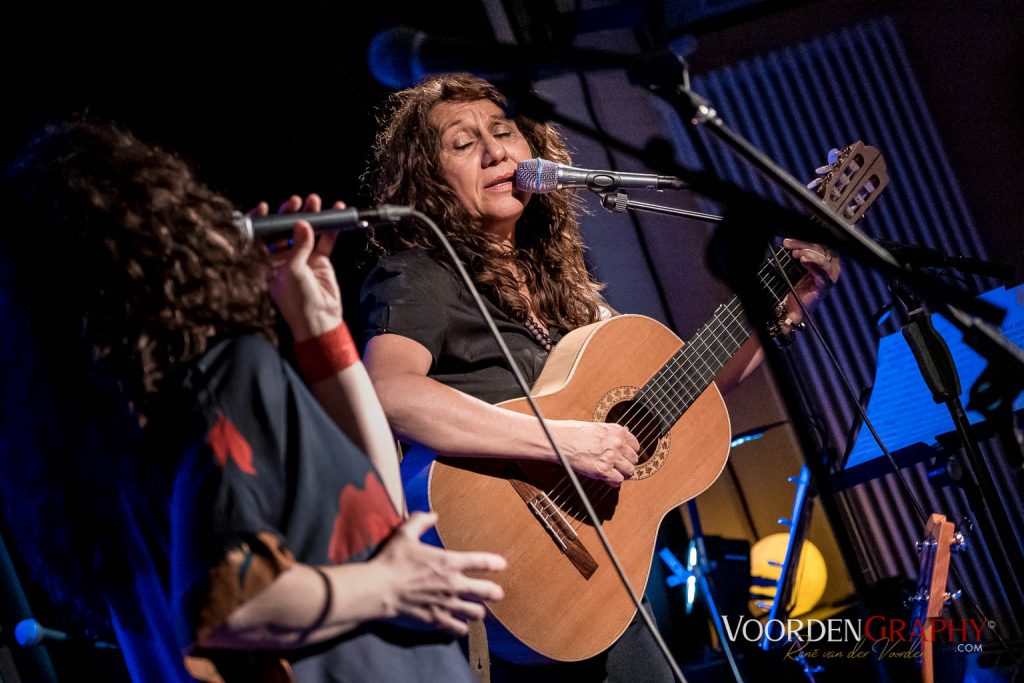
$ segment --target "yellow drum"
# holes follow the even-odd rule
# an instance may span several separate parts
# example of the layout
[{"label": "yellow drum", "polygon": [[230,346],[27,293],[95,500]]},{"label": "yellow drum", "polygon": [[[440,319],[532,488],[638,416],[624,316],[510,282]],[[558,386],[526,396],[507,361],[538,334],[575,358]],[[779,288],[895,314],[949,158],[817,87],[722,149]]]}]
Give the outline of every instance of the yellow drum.
[{"label": "yellow drum", "polygon": [[[794,617],[807,613],[816,605],[823,595],[827,581],[827,573],[823,555],[813,543],[805,539],[802,545],[799,563],[796,568],[793,596],[795,600],[795,605],[788,615]],[[750,552],[751,576],[778,581],[782,567],[770,565],[769,562],[781,564],[784,560],[789,538],[789,533],[778,533],[763,538],[753,545]],[[765,596],[756,600],[751,599],[750,608],[752,614],[759,616],[768,612],[768,608],[756,606],[758,602],[771,604],[776,592],[776,586],[755,586],[751,586],[750,595]]]}]

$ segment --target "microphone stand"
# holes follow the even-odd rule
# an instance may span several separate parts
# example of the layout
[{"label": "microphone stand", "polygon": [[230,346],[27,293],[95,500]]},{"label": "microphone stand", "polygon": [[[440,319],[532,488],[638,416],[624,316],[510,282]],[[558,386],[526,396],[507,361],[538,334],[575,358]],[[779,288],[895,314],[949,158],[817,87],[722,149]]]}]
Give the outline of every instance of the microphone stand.
[{"label": "microphone stand", "polygon": [[[764,175],[812,218],[800,227],[804,237],[831,245],[864,261],[918,291],[963,333],[965,342],[990,361],[989,380],[1003,382],[995,391],[1004,396],[1015,396],[1024,390],[1024,351],[1006,339],[989,321],[1002,319],[1002,315],[992,316],[962,290],[940,285],[937,280],[905,267],[877,243],[842,220],[801,184],[748,142],[727,128],[710,103],[687,88],[688,75],[684,67],[682,82],[650,85],[652,91],[668,100],[684,118],[701,125]],[[772,309],[759,294],[758,284],[754,278],[756,262],[752,248],[756,240],[726,238],[727,230],[718,230],[709,247],[709,257],[717,274],[737,292],[751,320],[755,322],[766,356],[787,406],[792,410],[799,404],[792,378],[785,372],[779,349],[767,333],[767,325],[772,319]],[[688,177],[690,184],[701,192],[710,191],[712,197],[724,200],[730,214],[736,217],[736,226],[745,230],[764,224],[764,201],[750,193],[738,193],[730,186],[723,189],[708,186],[703,178]],[[829,486],[827,466],[818,459],[808,458],[808,463],[824,508],[834,530],[845,528],[834,492]],[[1002,554],[1017,576],[1024,576],[1024,555],[1011,530],[1002,523],[996,528],[1002,530],[991,549]],[[837,544],[858,589],[866,588],[863,577],[851,570],[857,566],[849,532],[837,535]],[[813,437],[802,421],[796,421],[797,432],[804,453],[812,453]],[[972,463],[975,475],[982,478],[983,462]],[[1005,587],[1009,593],[1016,583],[1003,569],[1000,576],[1011,578]],[[767,213],[771,217],[780,216],[776,206]],[[990,489],[982,489],[985,496],[993,495]]]},{"label": "microphone stand", "polygon": [[[683,84],[654,85],[651,90],[670,101],[681,114],[714,135],[761,172],[790,198],[796,201],[823,229],[807,231],[813,240],[828,243],[863,259],[922,291],[931,300],[938,299],[937,308],[964,333],[966,343],[987,357],[991,363],[1005,371],[1003,378],[1011,387],[1004,392],[1016,395],[1024,386],[1024,353],[989,323],[964,312],[979,309],[968,302],[966,293],[958,290],[953,297],[916,271],[904,267],[875,242],[840,219],[801,184],[748,142],[727,128],[708,101],[692,92],[684,82],[689,79],[683,68]],[[772,370],[780,385],[786,404],[791,407],[799,405],[791,378],[784,372],[778,348],[766,335],[764,323],[772,320],[770,309],[758,294],[757,284],[746,273],[754,274],[750,254],[734,254],[744,249],[748,250],[755,240],[723,239],[726,230],[719,230],[709,249],[712,261],[718,263],[718,274],[733,285],[752,320],[763,323],[757,326]],[[824,463],[813,459],[808,462],[821,500],[834,529],[841,520],[836,499],[828,485],[828,473]],[[999,523],[1001,539],[993,537],[993,550],[1001,552],[1018,576],[1024,576],[1024,557],[1011,529]],[[726,196],[727,205],[740,221],[736,223],[746,229],[763,223],[763,217],[759,215],[762,201],[753,201],[748,193],[746,197]],[[838,541],[850,569],[856,566],[850,540],[845,533]],[[981,462],[972,446],[965,446],[976,476],[984,480]],[[805,429],[797,429],[805,454],[813,442]],[[983,486],[982,495],[992,496],[995,490]],[[1011,591],[1015,583],[1011,580],[1004,584]],[[943,302],[954,301],[958,307]],[[999,498],[990,498],[993,505]]]}]

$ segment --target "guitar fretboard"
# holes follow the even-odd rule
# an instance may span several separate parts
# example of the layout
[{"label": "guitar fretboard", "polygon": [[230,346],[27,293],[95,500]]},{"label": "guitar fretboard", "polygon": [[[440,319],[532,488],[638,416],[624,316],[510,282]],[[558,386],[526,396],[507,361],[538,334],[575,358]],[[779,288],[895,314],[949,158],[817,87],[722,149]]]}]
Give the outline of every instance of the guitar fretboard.
[{"label": "guitar fretboard", "polygon": [[[730,358],[734,356],[753,333],[753,329],[746,318],[739,297],[734,297],[731,301],[719,307],[711,318],[648,382],[634,398],[661,421],[662,434],[667,433],[694,401],[699,397]],[[789,292],[787,280],[795,283],[804,273],[802,266],[791,258],[789,250],[781,249],[774,254],[785,273],[786,279],[778,271],[774,258],[763,265],[758,275],[764,294],[770,302],[781,301]]]}]

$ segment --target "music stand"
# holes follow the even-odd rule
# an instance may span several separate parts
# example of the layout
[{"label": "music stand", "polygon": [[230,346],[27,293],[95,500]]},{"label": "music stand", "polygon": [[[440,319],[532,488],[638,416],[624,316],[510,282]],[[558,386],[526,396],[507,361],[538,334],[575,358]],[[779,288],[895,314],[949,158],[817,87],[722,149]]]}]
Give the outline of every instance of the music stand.
[{"label": "music stand", "polygon": [[[952,430],[949,413],[943,405],[934,403],[930,391],[921,375],[911,350],[900,334],[891,334],[880,339],[875,383],[867,406],[867,416],[901,468],[913,465],[937,454]],[[837,491],[871,480],[893,471],[871,434],[859,428],[848,443],[846,453],[833,479]],[[950,323],[940,316],[932,316],[935,329],[946,340],[960,376],[963,391],[961,397],[966,404],[969,389],[985,369],[986,361],[963,342],[961,333]],[[1000,287],[978,297],[1006,309],[1007,315],[1001,327],[1002,332],[1017,345],[1024,344],[1024,284],[1010,289]],[[984,436],[987,426],[981,413],[968,409],[968,418],[978,436]],[[1020,394],[1014,404],[1014,411],[1024,410],[1024,394]]]},{"label": "music stand", "polygon": [[[893,466],[904,468],[933,456],[945,456],[944,463],[951,480],[962,488],[985,543],[994,558],[1005,557],[1006,565],[996,561],[994,568],[1009,595],[1023,596],[1019,582],[1023,557],[1004,508],[1012,501],[997,491],[990,464],[982,459],[978,444],[985,428],[1004,420],[1000,418],[986,422],[981,414],[963,409],[962,402],[968,390],[986,370],[986,360],[965,345],[954,327],[944,320],[930,317],[920,309],[914,311],[901,335],[893,334],[881,340],[875,386],[866,411],[871,424],[893,457],[891,464],[872,435],[862,432],[850,441],[844,470],[831,475],[835,491],[890,473]],[[1024,337],[1024,286],[995,289],[979,297],[1006,310],[1001,332],[1019,345]],[[1015,396],[1013,410],[1024,408],[1024,395]],[[1014,428],[1012,417],[1007,424],[994,425],[996,430]],[[914,335],[929,335],[927,350],[919,343],[923,337]],[[1014,483],[1019,485],[1020,472],[1013,472]]]}]

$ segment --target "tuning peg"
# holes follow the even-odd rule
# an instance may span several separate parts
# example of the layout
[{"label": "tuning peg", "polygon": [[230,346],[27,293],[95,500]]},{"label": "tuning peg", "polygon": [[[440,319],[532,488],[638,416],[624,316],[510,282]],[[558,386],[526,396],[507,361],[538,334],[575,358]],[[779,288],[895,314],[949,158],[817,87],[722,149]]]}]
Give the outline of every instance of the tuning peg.
[{"label": "tuning peg", "polygon": [[964,553],[968,548],[968,543],[963,534],[959,532],[956,532],[953,537],[950,548],[951,553]]},{"label": "tuning peg", "polygon": [[829,150],[827,157],[828,162],[830,165],[834,164],[838,161],[839,155],[839,151],[836,147]]},{"label": "tuning peg", "polygon": [[792,523],[790,522],[792,521],[787,518],[778,518],[777,520],[777,524],[787,527],[791,527]]},{"label": "tuning peg", "polygon": [[806,184],[806,188],[813,191],[820,187],[821,183],[821,179],[822,178],[818,177]]},{"label": "tuning peg", "polygon": [[919,592],[905,599],[904,604],[905,606],[910,607],[918,603],[926,602],[928,599],[928,595]]},{"label": "tuning peg", "polygon": [[948,592],[944,592],[944,602],[947,604],[951,603],[952,601],[960,599],[962,595],[962,590],[958,590],[952,593]]},{"label": "tuning peg", "polygon": [[937,542],[933,540],[927,540],[925,541],[917,541],[915,544],[915,548],[918,553],[926,549],[931,549],[937,547]]}]

